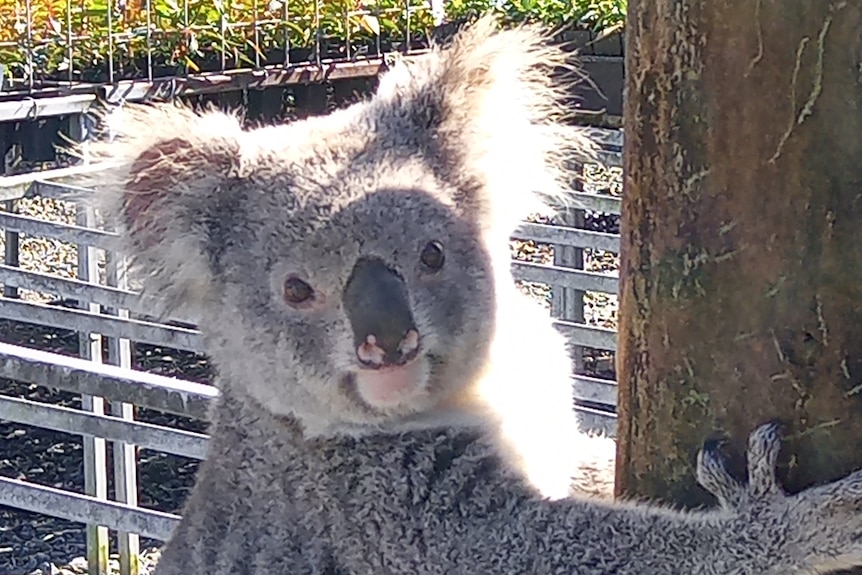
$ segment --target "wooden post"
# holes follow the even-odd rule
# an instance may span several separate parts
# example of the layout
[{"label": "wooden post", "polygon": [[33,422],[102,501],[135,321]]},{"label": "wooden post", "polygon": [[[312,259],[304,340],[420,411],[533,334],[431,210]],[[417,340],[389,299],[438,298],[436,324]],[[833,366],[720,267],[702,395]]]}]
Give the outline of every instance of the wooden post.
[{"label": "wooden post", "polygon": [[746,434],[760,422],[777,417],[788,424],[788,445],[779,475],[792,491],[862,468],[862,135],[862,4],[854,0],[803,0],[768,2],[761,0],[630,0],[626,39],[625,170],[622,230],[621,304],[618,361],[620,388],[616,495],[653,497],[689,506],[713,502],[694,482],[694,457],[703,440],[717,431],[728,437],[731,453],[741,454]]}]

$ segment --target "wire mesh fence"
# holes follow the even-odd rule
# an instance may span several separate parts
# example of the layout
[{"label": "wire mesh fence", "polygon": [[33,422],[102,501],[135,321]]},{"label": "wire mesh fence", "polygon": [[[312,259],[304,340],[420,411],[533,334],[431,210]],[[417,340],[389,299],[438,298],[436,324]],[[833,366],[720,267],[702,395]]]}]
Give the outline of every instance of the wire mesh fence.
[{"label": "wire mesh fence", "polygon": [[[207,352],[192,318],[174,317],[168,322],[149,317],[153,302],[117,280],[121,259],[108,252],[115,234],[96,225],[89,210],[65,200],[67,192],[81,192],[59,181],[31,180],[0,215],[6,253],[19,253],[24,242],[55,242],[71,249],[66,257],[15,259],[0,265],[0,283],[6,292],[0,302],[0,436],[6,438],[0,453],[0,524],[18,525],[0,534],[17,547],[14,554],[0,555],[0,572],[31,573],[40,562],[85,555],[89,574],[142,575],[139,550],[165,540],[174,526],[200,460],[205,457],[207,437],[200,424],[217,392],[197,371]],[[570,251],[619,252],[619,234],[582,229],[583,223],[525,221],[513,234],[513,244],[550,247],[554,254],[513,252],[512,270],[515,280],[545,286],[533,295],[547,300],[556,327],[569,338],[575,354],[571,396],[585,426],[613,436],[615,427],[616,382],[578,364],[585,350],[611,352],[616,348],[615,332],[584,317],[587,293],[617,293],[616,274],[586,270],[583,257],[570,258]],[[620,214],[620,198],[590,189],[574,194],[584,210]],[[11,204],[50,199],[68,208],[61,213],[24,214]],[[609,130],[603,135],[612,149],[621,147],[622,133]],[[54,446],[79,445],[77,456],[52,451]],[[22,522],[31,522],[26,541],[52,541],[43,547],[24,542]],[[619,151],[608,150],[608,162],[619,165]],[[110,557],[117,557],[118,570],[109,568]],[[156,362],[150,362],[149,350],[158,350]],[[59,401],[56,391],[75,397]],[[50,335],[47,345],[37,334]],[[45,456],[35,454],[46,445]]]},{"label": "wire mesh fence", "polygon": [[80,83],[112,83],[119,80],[145,80],[202,73],[307,63],[348,62],[392,52],[413,52],[425,49],[429,43],[429,33],[442,17],[442,0],[15,0],[0,2],[0,63],[4,68],[7,90],[30,90]]},{"label": "wire mesh fence", "polygon": [[[96,104],[162,97],[241,108],[250,122],[281,121],[325,112],[371,90],[383,53],[425,51],[441,18],[442,1],[389,0],[0,0],[0,61],[5,93],[0,93],[0,172],[0,231],[5,257],[0,269],[0,325],[28,328],[27,338],[0,347],[0,433],[7,426],[75,435],[82,448],[81,476],[58,484],[33,471],[29,463],[13,474],[0,463],[0,476],[19,478],[0,481],[0,524],[12,517],[2,504],[87,523],[86,548],[92,573],[106,572],[107,526],[116,532],[122,573],[135,574],[138,537],[163,535],[175,509],[155,509],[164,478],[152,479],[171,454],[199,455],[201,429],[176,428],[169,402],[182,399],[180,412],[193,418],[203,413],[208,397],[186,393],[188,382],[149,380],[150,351],[159,350],[158,369],[181,363],[184,377],[191,377],[203,350],[197,330],[183,323],[159,324],[146,316],[147,304],[108,277],[108,266],[95,258],[109,234],[74,213],[71,220],[53,221],[21,211],[22,198],[59,198],[71,188],[63,181],[95,166],[70,165],[56,149],[60,132],[77,141],[94,130],[86,113]],[[553,257],[513,261],[513,274],[520,284],[541,284],[558,327],[575,346],[574,400],[589,425],[612,434],[616,391],[613,375],[595,367],[598,359],[612,358],[616,333],[583,314],[591,296],[614,297],[617,278],[585,264],[586,251],[618,252],[617,230],[588,231],[582,217],[554,223],[527,222],[518,232],[519,245],[553,246]],[[53,259],[48,250],[28,258],[21,246],[38,240],[71,246],[70,274],[27,265]],[[69,334],[71,354],[85,359],[73,370],[65,358],[40,356],[17,345],[36,347],[35,330],[57,342]],[[584,189],[577,197],[589,212],[619,214],[619,198]],[[34,398],[15,391],[34,388],[75,395],[74,409],[53,409],[41,391]],[[600,162],[618,169],[622,133],[607,130]],[[498,0],[454,0],[445,4],[447,20]],[[190,477],[195,462],[184,462],[171,477]],[[8,440],[4,449],[30,451],[34,444]],[[48,537],[62,530],[46,521]],[[187,363],[165,359],[181,355]],[[594,363],[584,370],[584,358]]]},{"label": "wire mesh fence", "polygon": [[[600,58],[621,56],[620,26],[625,16],[625,0],[551,0],[547,2],[525,2],[521,0],[0,0],[0,54],[1,100],[18,93],[44,95],[79,91],[92,94],[94,87],[126,82],[153,83],[162,80],[217,76],[242,71],[274,76],[268,83],[281,85],[335,79],[346,65],[348,76],[375,75],[378,69],[362,65],[377,61],[389,53],[414,54],[426,50],[433,40],[448,37],[462,24],[492,10],[506,22],[539,21],[580,46],[578,52]],[[246,80],[243,85],[228,86],[239,90],[253,82]]]}]

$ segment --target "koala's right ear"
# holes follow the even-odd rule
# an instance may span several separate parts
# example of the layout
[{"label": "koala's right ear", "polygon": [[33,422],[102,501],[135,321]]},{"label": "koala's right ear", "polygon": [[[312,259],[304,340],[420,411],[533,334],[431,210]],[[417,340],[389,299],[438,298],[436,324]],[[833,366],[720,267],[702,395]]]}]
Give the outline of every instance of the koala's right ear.
[{"label": "koala's right ear", "polygon": [[225,184],[242,171],[241,139],[243,131],[237,118],[220,112],[197,113],[175,105],[126,106],[108,118],[106,123],[114,138],[91,146],[93,155],[113,165],[111,169],[96,176],[94,205],[108,224],[120,234],[119,247],[131,260],[144,291],[177,305],[197,307],[209,295],[213,282],[212,242],[222,240],[211,232],[219,216],[216,212],[231,189]]},{"label": "koala's right ear", "polygon": [[382,141],[397,149],[414,148],[413,154],[429,159],[441,178],[457,191],[456,202],[469,217],[506,241],[523,219],[536,211],[552,213],[549,204],[569,204],[572,180],[577,177],[572,160],[590,161],[595,149],[585,130],[573,127],[563,121],[571,112],[571,84],[578,71],[571,54],[551,40],[550,31],[534,24],[502,28],[493,12],[487,14],[462,30],[445,46],[435,46],[427,55],[400,61],[381,77],[375,98],[371,100]]}]

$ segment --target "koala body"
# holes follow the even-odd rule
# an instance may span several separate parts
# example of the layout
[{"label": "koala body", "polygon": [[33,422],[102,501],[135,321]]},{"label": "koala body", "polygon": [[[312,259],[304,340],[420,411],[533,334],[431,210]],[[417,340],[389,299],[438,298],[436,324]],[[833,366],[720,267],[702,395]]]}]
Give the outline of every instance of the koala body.
[{"label": "koala body", "polygon": [[[509,235],[526,214],[543,208],[548,198],[564,199],[568,183],[562,157],[589,156],[591,147],[578,131],[558,123],[564,89],[553,84],[551,71],[565,63],[565,55],[528,26],[499,33],[486,17],[455,38],[449,46],[386,72],[374,97],[332,114],[286,125],[245,130],[233,116],[214,112],[199,114],[175,106],[131,107],[121,116],[120,137],[96,150],[121,166],[101,182],[98,207],[121,229],[125,249],[142,275],[143,291],[163,297],[166,314],[180,306],[197,317],[218,370],[219,397],[213,412],[211,449],[175,534],[163,553],[156,575],[251,573],[340,574],[508,573],[515,574],[762,573],[858,564],[862,558],[861,474],[786,499],[770,477],[778,444],[771,426],[757,431],[753,445],[756,482],[738,486],[711,451],[701,455],[701,481],[721,499],[724,510],[690,514],[639,504],[622,504],[568,496],[571,481],[595,460],[595,441],[581,434],[572,409],[569,355],[543,309],[518,294],[510,274]],[[821,524],[816,535],[804,535],[813,522]]]}]

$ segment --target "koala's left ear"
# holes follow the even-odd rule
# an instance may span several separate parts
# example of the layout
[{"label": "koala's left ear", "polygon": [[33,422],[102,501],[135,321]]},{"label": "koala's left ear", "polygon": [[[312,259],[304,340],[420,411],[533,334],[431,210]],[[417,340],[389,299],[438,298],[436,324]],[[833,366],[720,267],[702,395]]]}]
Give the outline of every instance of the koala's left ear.
[{"label": "koala's left ear", "polygon": [[570,105],[570,88],[574,77],[561,72],[574,70],[571,54],[552,42],[545,31],[533,26],[500,29],[493,16],[485,16],[457,34],[450,43],[408,63],[399,63],[381,78],[376,98],[372,103],[387,142],[401,149],[412,145],[418,154],[438,163],[436,167],[442,178],[463,192],[456,200],[471,210],[480,222],[505,228],[516,225],[519,220],[544,203],[540,198],[549,195],[560,200],[569,192],[572,174],[567,171],[566,160],[585,159],[593,153],[593,147],[582,131],[566,126],[563,121]]},{"label": "koala's left ear", "polygon": [[225,182],[240,173],[242,167],[241,126],[235,117],[215,112],[197,114],[186,108],[170,105],[153,106],[129,106],[110,120],[118,135],[114,140],[97,144],[94,153],[115,166],[110,173],[98,178],[94,205],[121,236],[120,247],[140,271],[144,290],[182,305],[196,305],[206,298],[213,283],[212,247],[215,212],[230,191]]}]

